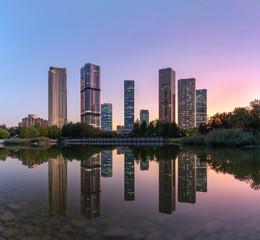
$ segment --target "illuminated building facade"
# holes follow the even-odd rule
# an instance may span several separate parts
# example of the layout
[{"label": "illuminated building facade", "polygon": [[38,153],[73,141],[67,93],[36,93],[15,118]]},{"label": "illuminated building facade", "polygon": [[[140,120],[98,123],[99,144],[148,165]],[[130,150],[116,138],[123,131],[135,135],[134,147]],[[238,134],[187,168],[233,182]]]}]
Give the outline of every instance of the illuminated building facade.
[{"label": "illuminated building facade", "polygon": [[178,82],[178,126],[185,129],[194,128],[196,127],[196,115],[195,117],[196,109],[196,104],[195,100],[196,96],[195,97],[196,82],[195,78],[192,78],[188,79],[180,79]]},{"label": "illuminated building facade", "polygon": [[48,117],[49,125],[51,126],[56,125],[61,128],[63,125],[67,123],[67,72],[66,68],[64,68],[50,67],[48,74]]},{"label": "illuminated building facade", "polygon": [[101,127],[102,131],[109,132],[107,131],[112,131],[112,104],[108,103],[103,103],[105,104],[101,104]]},{"label": "illuminated building facade", "polygon": [[142,124],[144,120],[146,123],[148,127],[149,124],[149,111],[147,110],[140,110],[140,124]]},{"label": "illuminated building facade", "polygon": [[135,171],[134,164],[134,156],[131,150],[126,150],[124,154],[125,154],[124,159],[124,194],[125,192],[124,199],[126,201],[134,201],[135,199],[135,185],[134,176],[135,178],[134,171]]},{"label": "illuminated building facade", "polygon": [[132,80],[125,80],[124,83],[124,128],[129,130],[133,129],[134,123],[134,81]]},{"label": "illuminated building facade", "polygon": [[202,89],[200,90],[196,90],[196,122],[197,128],[199,128],[201,124],[207,125],[207,89]]},{"label": "illuminated building facade", "polygon": [[175,70],[174,72],[171,68],[168,68],[164,69],[160,69],[159,72],[159,119],[160,121],[164,121],[175,122]]},{"label": "illuminated building facade", "polygon": [[59,155],[57,159],[49,159],[48,164],[48,179],[49,201],[49,212],[50,216],[66,216],[67,214],[67,163],[65,159],[60,155]]},{"label": "illuminated building facade", "polygon": [[29,114],[28,117],[23,118],[22,121],[23,122],[18,123],[18,127],[28,126],[38,124],[46,126],[48,125],[48,120],[43,119],[38,117],[37,115],[33,114]]},{"label": "illuminated building facade", "polygon": [[196,191],[199,192],[207,192],[207,156],[205,155],[198,155],[196,159]]},{"label": "illuminated building facade", "polygon": [[101,176],[104,177],[112,177],[112,150],[105,150],[101,152]]},{"label": "illuminated building facade", "polygon": [[100,66],[95,65],[90,63],[86,63],[84,67],[81,68],[81,122],[85,122],[97,128],[101,128],[101,116],[100,95],[101,91],[100,74]]}]

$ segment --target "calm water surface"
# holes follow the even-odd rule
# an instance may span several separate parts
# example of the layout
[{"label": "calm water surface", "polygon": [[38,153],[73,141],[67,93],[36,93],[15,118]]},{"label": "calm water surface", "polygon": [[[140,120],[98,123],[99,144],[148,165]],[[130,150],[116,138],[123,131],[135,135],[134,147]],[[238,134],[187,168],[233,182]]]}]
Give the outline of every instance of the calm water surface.
[{"label": "calm water surface", "polygon": [[47,149],[0,149],[0,240],[7,239],[27,239],[38,240],[59,239],[63,240],[70,239],[173,239],[217,239],[260,239],[260,150],[248,149],[223,149],[164,147],[141,147],[129,148],[125,147],[111,148],[87,147],[72,147],[64,148],[52,147]]}]

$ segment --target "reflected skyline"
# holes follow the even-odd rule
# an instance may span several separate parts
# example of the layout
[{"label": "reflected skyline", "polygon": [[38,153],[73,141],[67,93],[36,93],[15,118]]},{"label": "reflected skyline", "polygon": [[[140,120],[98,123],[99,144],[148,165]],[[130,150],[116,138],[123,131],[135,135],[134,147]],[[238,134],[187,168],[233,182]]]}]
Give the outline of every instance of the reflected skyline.
[{"label": "reflected skyline", "polygon": [[127,201],[134,201],[135,199],[135,165],[133,152],[130,150],[125,150],[124,155],[124,200]]},{"label": "reflected skyline", "polygon": [[113,164],[112,150],[105,150],[101,152],[101,176],[104,177],[112,177],[112,162]]},{"label": "reflected skyline", "polygon": [[54,217],[59,216],[66,216],[67,214],[67,161],[62,157],[64,156],[60,155],[55,159],[49,159],[48,164],[48,175],[49,203],[49,212],[50,216]]}]

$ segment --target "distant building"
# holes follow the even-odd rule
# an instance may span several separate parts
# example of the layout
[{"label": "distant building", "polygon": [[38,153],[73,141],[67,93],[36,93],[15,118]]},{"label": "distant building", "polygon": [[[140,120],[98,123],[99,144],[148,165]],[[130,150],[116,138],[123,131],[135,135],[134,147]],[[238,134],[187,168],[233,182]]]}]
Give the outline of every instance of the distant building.
[{"label": "distant building", "polygon": [[103,150],[101,153],[101,176],[104,177],[112,177],[112,150]]},{"label": "distant building", "polygon": [[196,114],[195,116],[196,110],[196,104],[195,100],[196,96],[195,97],[196,82],[195,78],[192,78],[188,79],[180,79],[178,82],[178,126],[181,128],[187,129],[196,127]]},{"label": "distant building", "polygon": [[125,80],[124,83],[124,128],[132,130],[134,125],[134,81],[132,80]]},{"label": "distant building", "polygon": [[149,124],[149,111],[147,110],[140,110],[140,125],[144,120],[148,126]]},{"label": "distant building", "polygon": [[67,161],[61,156],[63,155],[59,155],[56,159],[49,159],[48,162],[48,181],[49,189],[48,187],[49,193],[49,214],[54,217],[57,216],[66,216],[67,214]]},{"label": "distant building", "polygon": [[121,133],[124,128],[125,127],[121,125],[117,125],[117,134],[121,134]]},{"label": "distant building", "polygon": [[142,171],[149,170],[149,159],[147,156],[145,159],[141,159],[140,162],[140,170]]},{"label": "distant building", "polygon": [[22,121],[23,122],[18,123],[18,127],[28,126],[38,124],[47,126],[48,124],[48,120],[43,119],[38,117],[37,115],[33,114],[29,114],[28,117],[23,118]]},{"label": "distant building", "polygon": [[200,90],[196,90],[196,123],[198,129],[201,124],[207,124],[207,89],[202,89]]},{"label": "distant building", "polygon": [[50,67],[49,71],[48,88],[48,117],[49,125],[51,126],[56,125],[61,128],[63,125],[67,123],[67,72],[66,68]]},{"label": "distant building", "polygon": [[175,70],[174,72],[171,68],[168,68],[164,69],[160,69],[159,72],[159,119],[160,121],[164,121],[175,122]]},{"label": "distant building", "polygon": [[107,131],[112,131],[112,104],[108,103],[103,103],[105,104],[101,104],[101,127],[102,131],[109,132]]},{"label": "distant building", "polygon": [[101,128],[101,122],[100,95],[101,91],[100,78],[100,66],[95,65],[90,63],[86,63],[84,67],[81,68],[81,122],[85,122],[97,128]]}]

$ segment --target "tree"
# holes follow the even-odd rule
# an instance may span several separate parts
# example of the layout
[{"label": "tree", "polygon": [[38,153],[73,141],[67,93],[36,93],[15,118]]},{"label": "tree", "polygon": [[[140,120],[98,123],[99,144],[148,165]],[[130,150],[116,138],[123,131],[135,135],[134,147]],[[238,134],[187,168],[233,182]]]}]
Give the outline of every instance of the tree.
[{"label": "tree", "polygon": [[134,122],[134,126],[132,132],[134,135],[135,136],[139,136],[140,134],[140,125],[139,120],[136,120],[135,124]]},{"label": "tree", "polygon": [[140,126],[140,134],[141,136],[145,136],[147,132],[147,126],[146,121],[143,121],[141,125]]},{"label": "tree", "polygon": [[0,129],[0,139],[4,139],[9,138],[10,134],[8,130],[1,128]]}]

